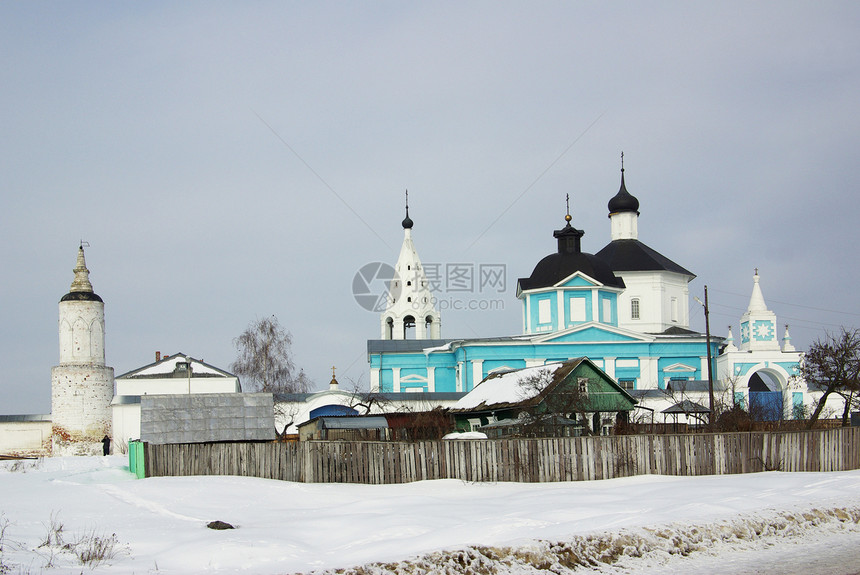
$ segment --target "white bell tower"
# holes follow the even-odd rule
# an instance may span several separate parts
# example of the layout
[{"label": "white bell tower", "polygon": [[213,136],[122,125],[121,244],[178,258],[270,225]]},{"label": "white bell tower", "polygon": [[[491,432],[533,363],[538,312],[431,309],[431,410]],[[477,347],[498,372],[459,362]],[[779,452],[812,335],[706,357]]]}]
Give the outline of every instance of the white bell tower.
[{"label": "white bell tower", "polygon": [[52,403],[53,455],[98,455],[102,453],[102,439],[111,433],[111,401],[113,397],[114,368],[105,366],[105,328],[103,300],[93,290],[85,260],[83,245],[79,247],[71,290],[59,301],[59,328],[60,364],[52,369]]},{"label": "white bell tower", "polygon": [[[381,316],[381,336],[383,340],[424,339],[439,339],[441,335],[441,317],[434,305],[434,301],[425,272],[412,240],[412,232],[413,222],[408,215],[408,190],[406,200],[406,216],[402,223],[404,230],[404,239],[395,268],[395,275],[390,284],[386,309]],[[415,336],[410,336],[413,329]]]},{"label": "white bell tower", "polygon": [[763,296],[759,281],[758,268],[754,275],[754,284],[748,308],[742,317],[740,325],[741,331],[741,343],[739,347],[740,351],[779,351],[780,347],[777,334],[776,314],[768,309]]}]

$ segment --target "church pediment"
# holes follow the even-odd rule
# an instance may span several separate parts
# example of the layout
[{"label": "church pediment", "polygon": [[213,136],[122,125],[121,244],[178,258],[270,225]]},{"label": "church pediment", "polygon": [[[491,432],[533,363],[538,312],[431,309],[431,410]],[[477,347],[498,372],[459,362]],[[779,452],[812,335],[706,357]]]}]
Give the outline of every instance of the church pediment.
[{"label": "church pediment", "polygon": [[585,275],[580,272],[576,272],[558,284],[556,285],[559,287],[571,288],[578,287],[597,287],[602,285],[602,284]]},{"label": "church pediment", "polygon": [[580,342],[584,343],[593,342],[634,342],[649,341],[649,339],[640,335],[610,326],[603,324],[592,323],[536,337],[533,341],[543,343],[563,343],[568,342],[575,343]]},{"label": "church pediment", "polygon": [[680,363],[675,363],[664,368],[663,371],[666,373],[693,373],[697,371],[695,367],[693,367]]}]

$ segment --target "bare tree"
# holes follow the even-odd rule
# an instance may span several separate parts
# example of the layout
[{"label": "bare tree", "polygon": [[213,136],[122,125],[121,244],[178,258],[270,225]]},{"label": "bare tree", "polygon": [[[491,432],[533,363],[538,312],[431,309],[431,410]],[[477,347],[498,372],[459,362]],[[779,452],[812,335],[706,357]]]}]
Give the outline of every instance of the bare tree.
[{"label": "bare tree", "polygon": [[257,390],[272,393],[306,393],[311,387],[311,382],[302,370],[297,370],[292,358],[291,343],[292,345],[292,335],[282,327],[275,315],[267,318],[253,320],[243,333],[232,341],[238,350],[238,357],[231,365],[231,371],[244,378]]},{"label": "bare tree", "polygon": [[563,425],[560,418],[579,421],[582,425],[582,433],[599,433],[599,430],[591,430],[588,424],[589,399],[587,378],[580,378],[562,385],[554,385],[556,377],[552,370],[540,370],[535,374],[522,380],[520,384],[520,397],[524,407],[519,417],[522,419],[524,435],[531,436],[558,435]]},{"label": "bare tree", "polygon": [[843,327],[838,335],[828,334],[822,339],[816,340],[804,355],[799,368],[800,375],[806,380],[808,386],[818,388],[822,393],[809,420],[808,428],[812,428],[820,416],[829,396],[833,394],[840,396],[846,401],[842,416],[842,425],[847,426],[850,409],[860,391],[860,330],[849,330]]}]

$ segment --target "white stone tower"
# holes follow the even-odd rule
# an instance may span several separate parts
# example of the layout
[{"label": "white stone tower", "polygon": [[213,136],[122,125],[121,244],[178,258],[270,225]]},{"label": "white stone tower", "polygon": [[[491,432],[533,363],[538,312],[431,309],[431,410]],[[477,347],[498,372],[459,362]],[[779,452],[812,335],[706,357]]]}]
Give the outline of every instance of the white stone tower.
[{"label": "white stone tower", "polygon": [[105,328],[103,300],[93,291],[85,261],[83,245],[79,249],[70,292],[63,296],[59,303],[59,326],[60,364],[52,369],[52,401],[53,455],[100,455],[102,451],[102,439],[111,431],[111,411],[110,404],[113,397],[114,368],[105,366]]},{"label": "white stone tower", "polygon": [[434,301],[425,272],[413,243],[411,232],[413,225],[408,213],[408,193],[407,191],[406,216],[402,223],[404,230],[404,239],[395,268],[395,276],[390,282],[387,306],[381,317],[381,337],[385,340],[395,340],[410,339],[410,330],[414,328],[414,339],[439,339],[441,335],[441,324],[440,315],[434,305]]},{"label": "white stone tower", "polygon": [[760,287],[758,269],[755,269],[754,284],[748,308],[741,319],[741,343],[739,347],[740,351],[778,351],[780,347],[778,339],[776,317],[775,313],[768,309]]}]

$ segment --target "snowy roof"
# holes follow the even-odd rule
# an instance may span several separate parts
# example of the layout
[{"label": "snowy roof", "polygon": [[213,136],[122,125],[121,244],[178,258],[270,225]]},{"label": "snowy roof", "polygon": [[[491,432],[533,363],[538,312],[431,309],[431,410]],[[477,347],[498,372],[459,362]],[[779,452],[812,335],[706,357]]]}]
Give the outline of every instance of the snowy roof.
[{"label": "snowy roof", "polygon": [[540,394],[541,388],[532,384],[533,378],[545,376],[554,380],[560,375],[565,375],[576,366],[578,362],[570,363],[564,374],[557,374],[558,370],[567,364],[560,362],[539,366],[531,367],[509,372],[491,374],[481,382],[470,392],[453,406],[451,410],[471,410],[504,404],[517,404],[527,400],[533,399]]},{"label": "snowy roof", "polygon": [[235,375],[205,363],[203,361],[195,359],[182,353],[178,353],[165,357],[159,361],[118,376],[117,379],[132,378],[151,378],[172,377],[177,369],[177,364],[181,362],[191,362],[191,377],[236,377]]},{"label": "snowy roof", "polygon": [[602,370],[585,356],[564,361],[493,374],[489,375],[470,392],[450,408],[451,412],[493,411],[534,406],[539,404],[555,393],[556,389],[576,370],[584,364],[604,382],[604,388],[589,391],[583,398],[583,407],[588,411],[628,411],[638,402]]}]

